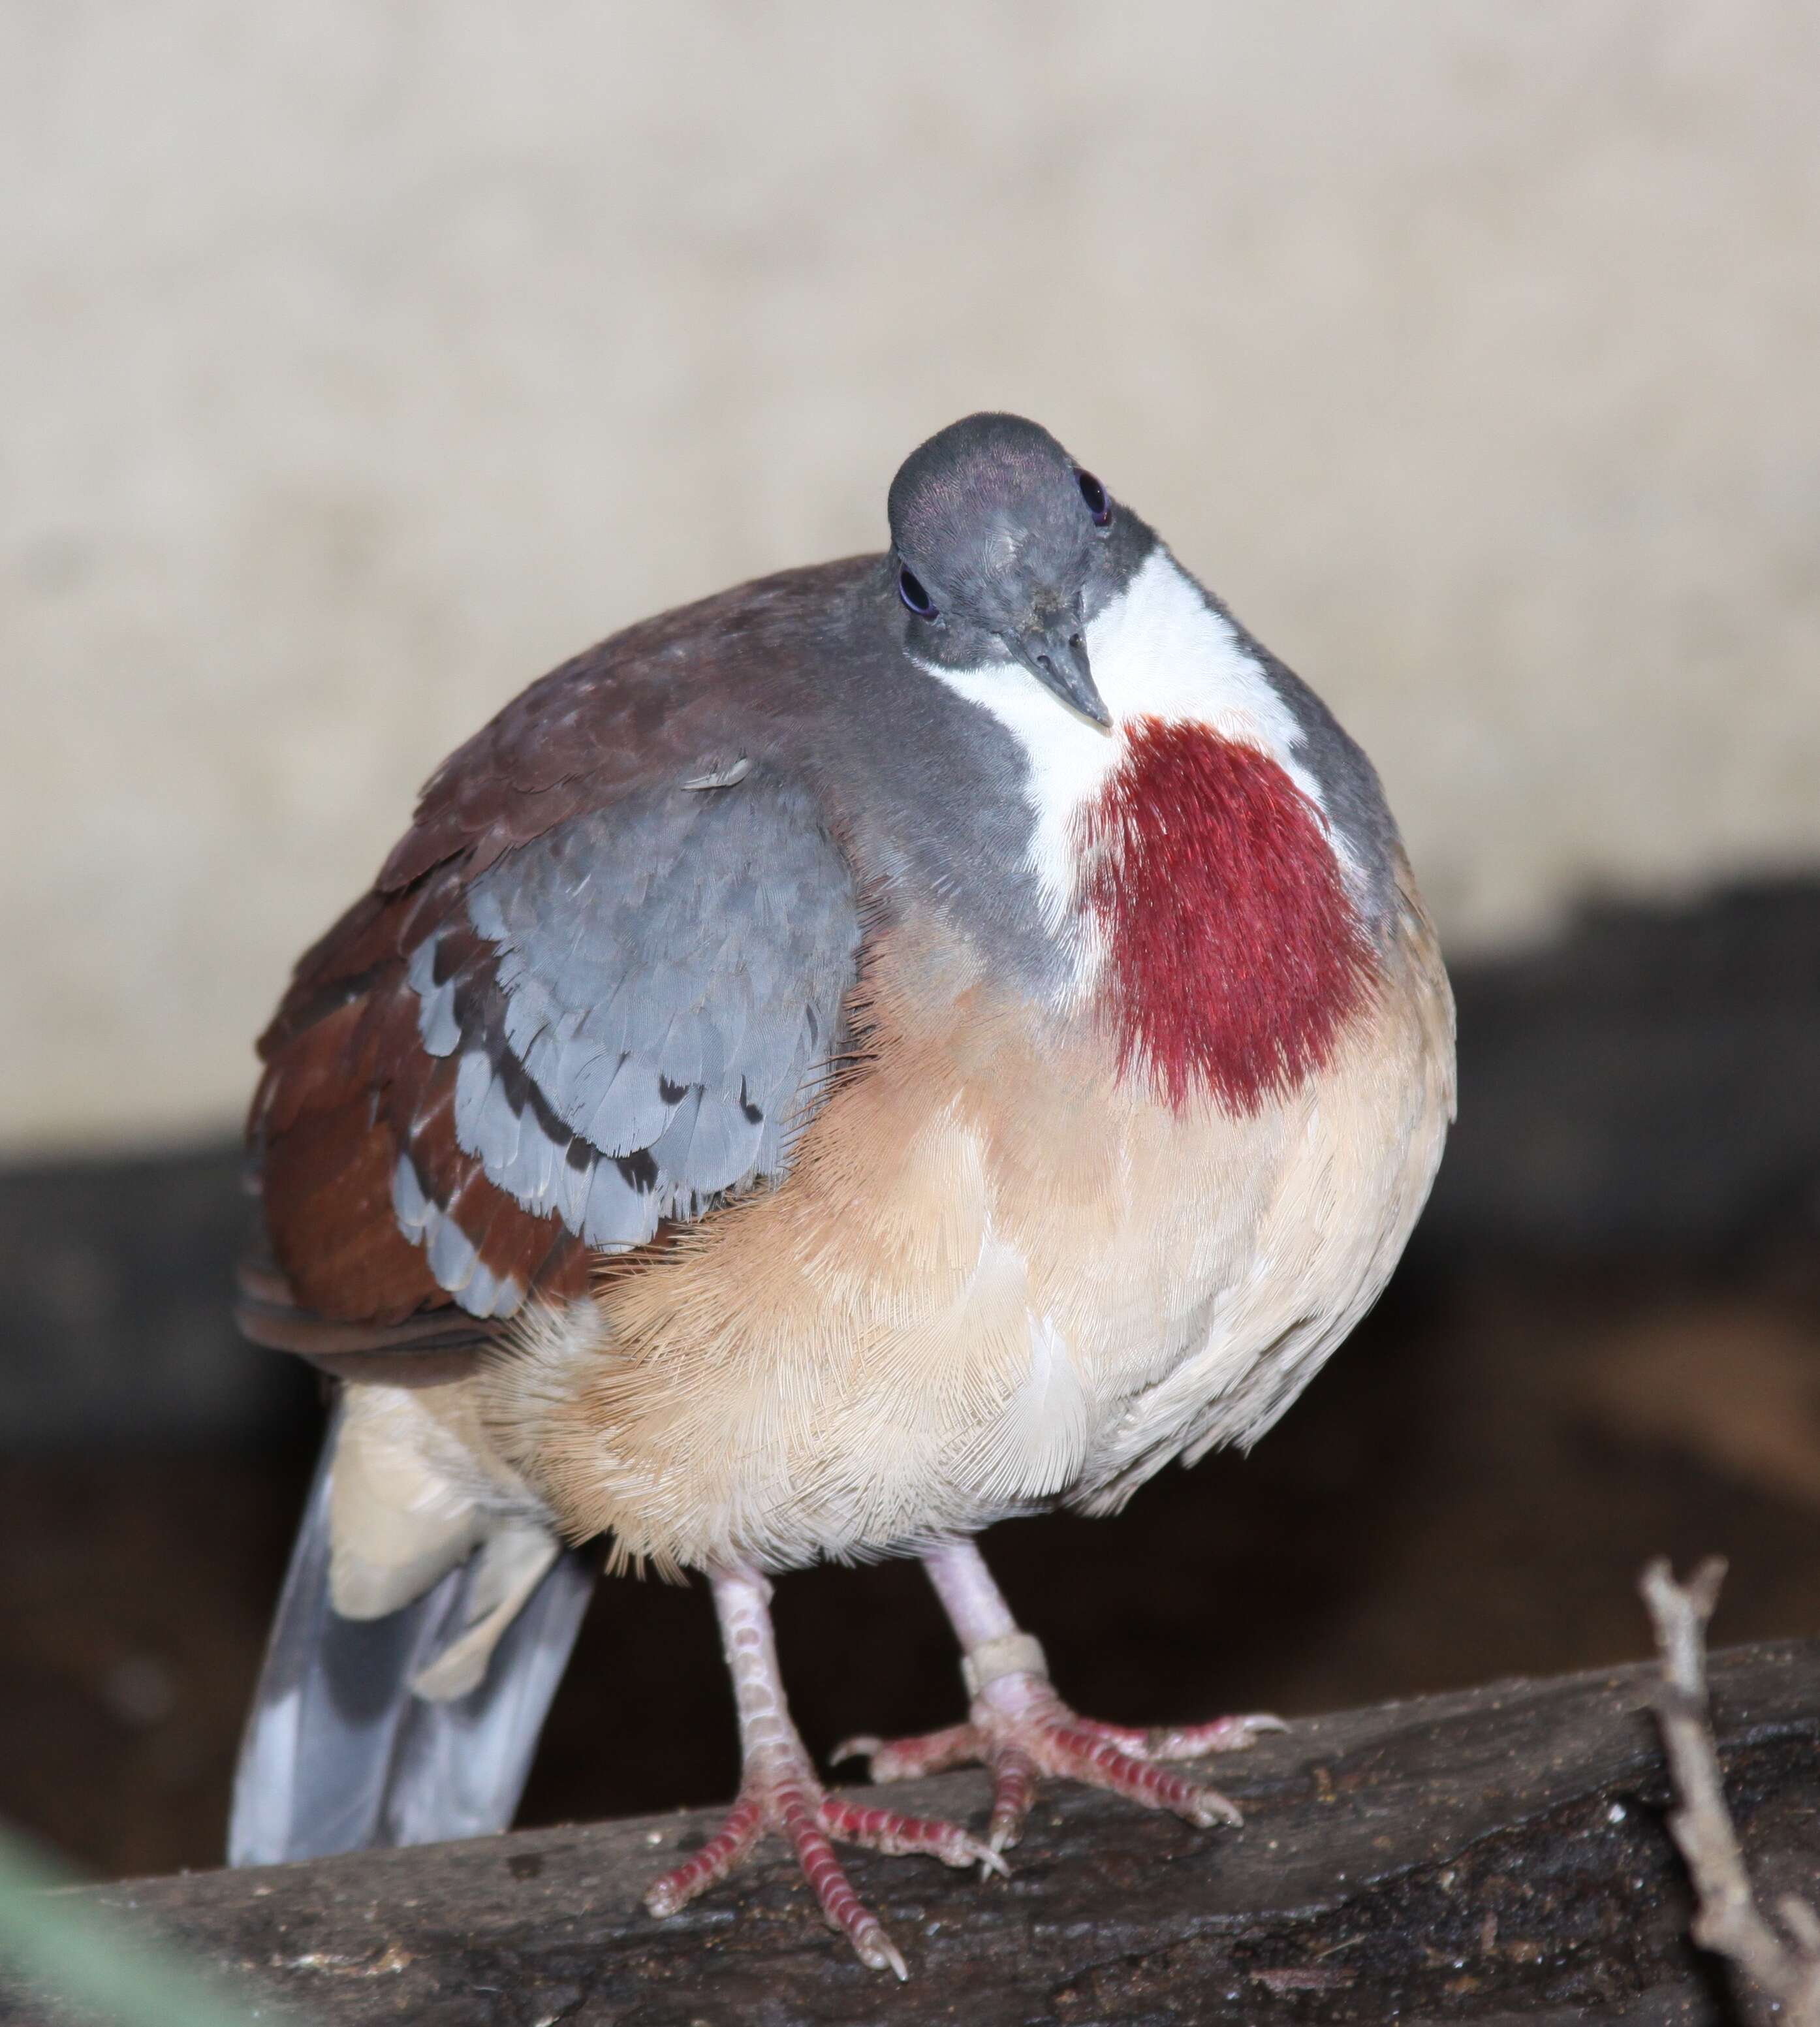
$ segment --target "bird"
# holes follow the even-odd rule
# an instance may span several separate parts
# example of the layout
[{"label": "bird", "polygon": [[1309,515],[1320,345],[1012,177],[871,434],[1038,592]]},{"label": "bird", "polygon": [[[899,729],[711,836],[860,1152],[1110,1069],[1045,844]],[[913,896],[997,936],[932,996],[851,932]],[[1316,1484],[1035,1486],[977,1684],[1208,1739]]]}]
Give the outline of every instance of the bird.
[{"label": "bird", "polygon": [[[240,1753],[229,1843],[236,1864],[489,1833],[510,1824],[543,1720],[600,1570],[706,1580],[732,1681],[744,1774],[724,1827],[648,1892],[660,1916],[723,1881],[766,1834],[788,1841],[826,1919],[869,1968],[905,1975],[905,1957],[842,1870],[837,1843],[1002,1872],[1043,1779],[1081,1780],[1207,1829],[1239,1820],[1227,1797],[1178,1767],[1279,1727],[1260,1713],[1154,1733],[1077,1715],[995,1584],[975,1538],[995,1523],[1058,1508],[1109,1516],[1163,1466],[1259,1438],[1377,1298],[1426,1200],[1454,1108],[1453,1006],[1435,936],[1373,766],[1320,700],[1192,576],[1150,526],[1035,422],[980,412],[931,436],[890,482],[884,551],[781,572],[635,624],[533,682],[435,770],[373,886],[301,958],[267,1032],[247,1135],[259,1231],[240,1272],[242,1331],[323,1372],[334,1405]],[[993,1781],[984,1833],[850,1800],[824,1785],[793,1724],[770,1626],[773,1582],[819,1560],[918,1557],[957,1635],[967,1715],[925,1737],[849,1741],[877,1782],[976,1762]]]}]

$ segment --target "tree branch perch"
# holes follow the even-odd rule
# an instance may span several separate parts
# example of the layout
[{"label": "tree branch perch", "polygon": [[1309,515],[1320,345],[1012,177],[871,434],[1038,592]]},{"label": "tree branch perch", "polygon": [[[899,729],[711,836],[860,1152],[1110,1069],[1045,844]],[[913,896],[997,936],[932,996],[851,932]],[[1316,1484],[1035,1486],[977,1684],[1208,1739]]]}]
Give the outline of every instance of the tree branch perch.
[{"label": "tree branch perch", "polygon": [[1653,1560],[1641,1574],[1639,1588],[1650,1615],[1662,1663],[1660,1683],[1652,1699],[1678,1800],[1667,1822],[1698,1896],[1691,1932],[1696,1944],[1725,1958],[1759,1994],[1780,2008],[1785,2027],[1820,2027],[1820,1916],[1797,1896],[1784,1896],[1777,1907],[1787,1935],[1779,1934],[1759,1909],[1725,1796],[1722,1774],[1709,1721],[1704,1638],[1726,1570],[1722,1558],[1703,1561],[1684,1586],[1675,1581],[1667,1559]]},{"label": "tree branch perch", "polygon": [[[1308,1720],[1206,1769],[1246,1811],[1242,1828],[1208,1833],[1063,1784],[1046,1789],[1007,1879],[989,1883],[928,1863],[854,1854],[854,1881],[901,1942],[913,1977],[888,1990],[820,1925],[797,1870],[781,1851],[762,1850],[737,1883],[659,1922],[641,1904],[650,1881],[718,1827],[719,1811],[685,1813],[268,1868],[83,1888],[61,1898],[113,1922],[153,1933],[237,1984],[263,2021],[293,2005],[327,2027],[685,2027],[700,2019],[1013,2027],[1080,2027],[1134,2016],[1164,2027],[1342,2027],[1586,2020],[1605,2027],[1733,2027],[1692,1941],[1687,1871],[1660,1818],[1667,1785],[1652,1704],[1663,1685],[1650,1663],[1549,1682],[1512,1682]],[[1736,1821],[1786,1887],[1820,1898],[1820,1642],[1781,1642],[1711,1656],[1716,1728]],[[906,1809],[980,1820],[990,1794],[980,1776],[954,1774],[891,1792]],[[72,2018],[0,1967],[0,2021],[39,2027]],[[1771,1942],[1798,1955],[1816,1926],[1803,1907]]]}]

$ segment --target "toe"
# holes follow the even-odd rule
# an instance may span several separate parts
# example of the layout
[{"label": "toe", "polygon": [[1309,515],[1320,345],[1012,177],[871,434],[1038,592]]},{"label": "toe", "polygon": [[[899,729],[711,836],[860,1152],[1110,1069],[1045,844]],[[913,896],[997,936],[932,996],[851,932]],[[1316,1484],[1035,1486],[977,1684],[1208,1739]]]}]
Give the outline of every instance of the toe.
[{"label": "toe", "polygon": [[834,1756],[836,1760],[862,1755],[868,1759],[869,1777],[877,1783],[916,1778],[977,1761],[983,1757],[984,1741],[973,1724],[962,1724],[921,1736],[887,1741],[865,1737],[848,1741]]},{"label": "toe", "polygon": [[994,1751],[990,1762],[994,1778],[994,1793],[988,1839],[995,1854],[1015,1844],[1021,1838],[1034,1801],[1039,1769],[1029,1754],[1017,1745],[1006,1745]]},{"label": "toe", "polygon": [[860,1900],[836,1858],[820,1819],[825,1801],[810,1807],[802,1794],[792,1789],[782,1796],[781,1814],[783,1829],[795,1851],[800,1867],[829,1925],[845,1934],[855,1952],[869,1969],[892,1970],[901,1981],[908,1977],[907,1966],[875,1915]]},{"label": "toe", "polygon": [[1047,1726],[1035,1750],[1043,1770],[1102,1787],[1143,1806],[1166,1810],[1203,1829],[1217,1823],[1238,1824],[1242,1819],[1234,1804],[1215,1789],[1195,1783],[1118,1748],[1104,1738],[1065,1722]]},{"label": "toe", "polygon": [[1249,1749],[1264,1734],[1287,1731],[1288,1726],[1282,1719],[1265,1712],[1224,1717],[1204,1724],[1153,1731],[1146,1737],[1144,1756],[1165,1759],[1192,1759],[1216,1752]]},{"label": "toe", "polygon": [[761,1813],[756,1804],[743,1796],[734,1806],[721,1831],[681,1865],[655,1881],[645,1893],[644,1903],[648,1911],[659,1918],[670,1916],[729,1874],[741,1862],[757,1838],[763,1825]]},{"label": "toe", "polygon": [[893,1855],[930,1855],[953,1867],[963,1868],[978,1863],[1006,1874],[1009,1870],[996,1853],[954,1822],[906,1815],[888,1810],[866,1807],[833,1796],[824,1798],[819,1813],[821,1826],[831,1837]]}]

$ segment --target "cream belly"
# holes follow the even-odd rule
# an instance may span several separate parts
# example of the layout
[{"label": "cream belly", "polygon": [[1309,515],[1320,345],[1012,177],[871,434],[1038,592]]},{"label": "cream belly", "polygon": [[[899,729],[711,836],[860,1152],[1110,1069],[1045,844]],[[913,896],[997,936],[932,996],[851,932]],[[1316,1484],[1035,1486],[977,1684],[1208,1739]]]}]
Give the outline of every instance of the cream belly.
[{"label": "cream belly", "polygon": [[488,1427],[572,1535],[610,1532],[619,1557],[668,1569],[745,1561],[770,1567],[891,1553],[1058,1501],[1108,1511],[1170,1458],[1257,1434],[1283,1409],[1374,1298],[1397,1257],[1432,1180],[1452,1102],[1451,1002],[1427,925],[1412,896],[1393,928],[1380,990],[1320,1073],[1250,1118],[1206,1106],[1181,1115],[1112,1078],[1091,1036],[1041,1025],[991,988],[978,960],[908,929],[881,937],[868,983],[873,1058],[818,1113],[788,1182],[604,1272],[593,1301],[535,1316],[482,1382]]}]

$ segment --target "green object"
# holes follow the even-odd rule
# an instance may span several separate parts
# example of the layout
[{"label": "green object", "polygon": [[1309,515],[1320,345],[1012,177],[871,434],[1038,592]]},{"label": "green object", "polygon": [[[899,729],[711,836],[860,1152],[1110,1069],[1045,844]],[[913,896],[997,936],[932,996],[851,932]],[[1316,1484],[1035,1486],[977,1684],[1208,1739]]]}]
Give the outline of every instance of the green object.
[{"label": "green object", "polygon": [[301,2027],[301,2016],[274,1999],[236,1999],[213,1977],[184,1962],[176,1952],[55,1890],[79,1883],[16,1837],[0,1829],[0,2007],[21,1983],[39,1985],[71,2017],[109,2022],[109,2027],[246,2027],[259,2021]]}]

